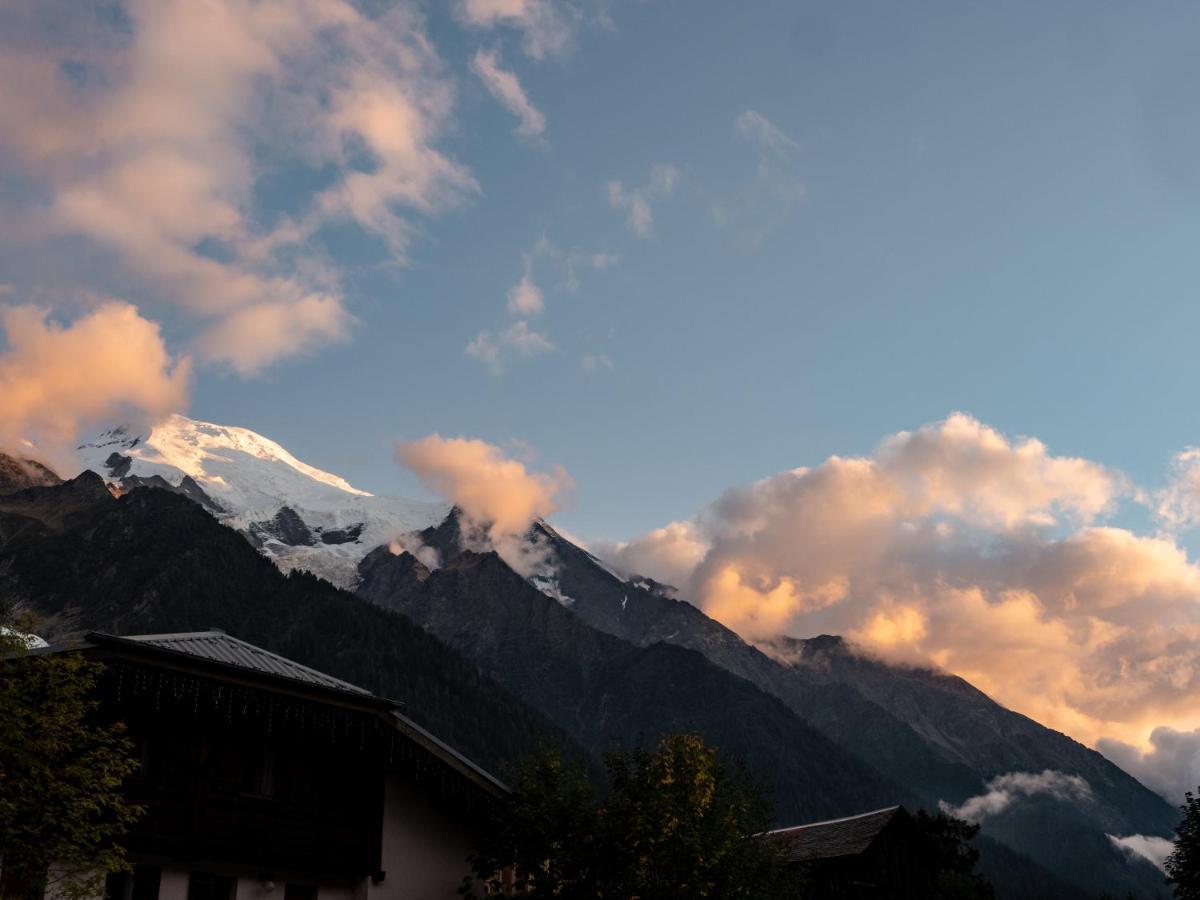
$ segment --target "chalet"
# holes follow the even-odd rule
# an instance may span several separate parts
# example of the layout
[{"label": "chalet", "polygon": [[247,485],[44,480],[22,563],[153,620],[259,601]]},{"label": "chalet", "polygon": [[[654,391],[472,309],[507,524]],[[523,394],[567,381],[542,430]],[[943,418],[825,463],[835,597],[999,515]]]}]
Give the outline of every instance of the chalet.
[{"label": "chalet", "polygon": [[902,806],[893,806],[863,814],[776,830],[764,836],[779,844],[786,866],[794,873],[800,896],[817,900],[842,900],[846,898],[893,898],[897,900],[920,900],[930,895],[929,870],[925,865],[918,832],[913,819]]},{"label": "chalet", "polygon": [[490,807],[508,792],[500,781],[405,716],[397,703],[216,630],[194,633],[126,636],[91,633],[82,644],[33,652],[79,652],[104,663],[102,710],[125,723],[140,756],[141,768],[127,783],[128,796],[147,810],[126,839],[133,873],[109,877],[106,900],[390,900],[458,897],[472,839]]}]

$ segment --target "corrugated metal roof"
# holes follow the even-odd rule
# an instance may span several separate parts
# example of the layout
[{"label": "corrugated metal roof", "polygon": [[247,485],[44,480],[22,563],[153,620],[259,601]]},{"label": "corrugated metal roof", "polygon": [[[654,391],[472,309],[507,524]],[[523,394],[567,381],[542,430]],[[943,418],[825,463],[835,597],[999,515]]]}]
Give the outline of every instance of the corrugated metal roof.
[{"label": "corrugated metal roof", "polygon": [[300,682],[372,697],[369,691],[263,649],[217,630],[201,632],[177,633],[126,636],[120,639],[151,645],[159,648]]},{"label": "corrugated metal roof", "polygon": [[805,862],[857,855],[865,852],[879,834],[902,809],[901,805],[886,808],[850,817],[807,824],[768,832],[768,837],[784,844],[787,859],[792,862]]}]

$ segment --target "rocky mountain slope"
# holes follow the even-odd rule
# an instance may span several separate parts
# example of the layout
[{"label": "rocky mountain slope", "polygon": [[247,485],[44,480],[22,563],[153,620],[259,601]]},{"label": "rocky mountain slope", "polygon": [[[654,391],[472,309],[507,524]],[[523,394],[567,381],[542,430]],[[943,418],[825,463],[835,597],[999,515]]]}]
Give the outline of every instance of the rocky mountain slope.
[{"label": "rocky mountain slope", "polygon": [[448,513],[447,505],[376,496],[354,487],[340,477],[305,464],[275,442],[247,429],[217,425],[174,415],[147,431],[115,427],[83,443],[78,450],[83,467],[99,473],[120,492],[148,485],[182,493],[204,506],[225,524],[241,532],[284,570],[305,569],[341,587],[350,587],[355,577],[358,560],[399,532],[423,528],[440,521]]}]

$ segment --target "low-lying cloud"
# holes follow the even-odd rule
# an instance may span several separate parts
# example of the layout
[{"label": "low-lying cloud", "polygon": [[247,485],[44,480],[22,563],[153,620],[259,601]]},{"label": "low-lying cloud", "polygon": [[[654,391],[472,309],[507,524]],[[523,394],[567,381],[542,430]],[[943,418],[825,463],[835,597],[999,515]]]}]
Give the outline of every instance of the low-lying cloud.
[{"label": "low-lying cloud", "polygon": [[1165,838],[1138,834],[1120,837],[1109,834],[1107,836],[1113,845],[1125,851],[1133,856],[1145,859],[1165,873],[1166,869],[1165,863],[1167,858],[1174,850],[1173,842]]},{"label": "low-lying cloud", "polygon": [[752,642],[783,635],[844,634],[865,651],[888,659],[934,665],[962,676],[1006,705],[1089,744],[1106,737],[1142,748],[1157,725],[1188,733],[1200,724],[1200,570],[1167,532],[1143,535],[1107,523],[1120,506],[1146,498],[1121,473],[1090,460],[1054,454],[1036,438],[1011,439],[966,414],[955,414],[940,422],[887,438],[868,457],[831,457],[819,465],[786,471],[725,492],[693,518],[620,543],[592,543],[615,566],[676,585],[684,596]]},{"label": "low-lying cloud", "polygon": [[1004,812],[1023,799],[1039,796],[1048,796],[1066,802],[1084,802],[1091,799],[1092,793],[1087,781],[1081,777],[1052,770],[1045,770],[1041,773],[1015,772],[1003,774],[987,781],[985,793],[971,797],[958,806],[939,800],[939,806],[943,812],[976,823]]}]

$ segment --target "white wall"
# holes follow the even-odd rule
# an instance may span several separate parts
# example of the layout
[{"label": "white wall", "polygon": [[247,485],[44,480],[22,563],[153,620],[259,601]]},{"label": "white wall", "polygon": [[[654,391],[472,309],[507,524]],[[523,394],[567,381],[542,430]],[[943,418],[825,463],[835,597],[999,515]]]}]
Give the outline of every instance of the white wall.
[{"label": "white wall", "polygon": [[409,780],[395,774],[389,774],[386,785],[383,827],[381,867],[387,875],[383,882],[368,885],[368,900],[451,900],[457,898],[462,879],[469,871],[467,857],[471,849],[471,836],[467,829],[430,803]]}]

